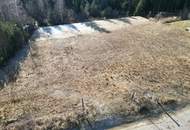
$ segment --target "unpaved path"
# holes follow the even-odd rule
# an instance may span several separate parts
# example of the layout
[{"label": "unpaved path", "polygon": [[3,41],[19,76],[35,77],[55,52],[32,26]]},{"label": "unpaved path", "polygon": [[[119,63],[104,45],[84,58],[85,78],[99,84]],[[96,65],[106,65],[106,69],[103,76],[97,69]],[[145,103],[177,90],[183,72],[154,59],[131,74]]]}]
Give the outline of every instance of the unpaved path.
[{"label": "unpaved path", "polygon": [[[112,125],[116,125],[126,120],[131,121],[143,118],[148,113],[159,113],[160,109],[157,105],[157,101],[161,102],[166,108],[174,109],[179,105],[188,104],[190,97],[190,34],[166,25],[158,24],[147,21],[137,25],[132,22],[121,28],[111,30],[109,27],[101,29],[95,33],[80,34],[74,35],[67,35],[68,37],[64,38],[66,32],[58,35],[60,37],[54,37],[54,33],[46,34],[31,44],[31,48],[26,58],[20,66],[20,71],[15,81],[10,83],[0,91],[0,127],[10,129],[58,129],[70,127],[85,126],[92,127],[100,130]],[[91,122],[92,126],[87,122]]]},{"label": "unpaved path", "polygon": [[108,130],[189,130],[190,128],[190,107],[187,107],[179,111],[174,114],[171,113],[172,117],[178,122],[180,126],[176,125],[167,115],[162,115],[162,116],[158,118],[160,119],[156,118],[149,118],[142,121],[129,124],[123,125],[110,129]]}]

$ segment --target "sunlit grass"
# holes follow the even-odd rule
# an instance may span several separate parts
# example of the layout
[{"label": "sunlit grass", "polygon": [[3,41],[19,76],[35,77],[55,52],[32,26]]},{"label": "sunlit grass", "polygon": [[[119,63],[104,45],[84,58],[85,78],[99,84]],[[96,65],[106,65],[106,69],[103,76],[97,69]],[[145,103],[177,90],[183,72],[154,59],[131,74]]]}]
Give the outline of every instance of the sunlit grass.
[{"label": "sunlit grass", "polygon": [[190,27],[190,20],[185,20],[183,21],[179,21],[170,23],[170,25],[172,25],[173,26],[184,30],[188,27]]}]

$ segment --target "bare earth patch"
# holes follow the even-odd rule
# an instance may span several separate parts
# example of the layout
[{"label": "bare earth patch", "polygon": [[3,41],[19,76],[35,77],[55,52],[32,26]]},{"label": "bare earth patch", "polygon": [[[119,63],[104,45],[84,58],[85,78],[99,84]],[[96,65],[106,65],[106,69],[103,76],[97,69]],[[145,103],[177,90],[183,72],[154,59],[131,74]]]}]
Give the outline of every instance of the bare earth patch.
[{"label": "bare earth patch", "polygon": [[179,30],[165,25],[153,23],[146,23],[148,24],[139,25],[106,33],[101,33],[84,35],[63,39],[52,39],[34,42],[31,46],[31,50],[26,60],[22,63],[21,70],[15,82],[9,83],[5,88],[0,91],[0,126],[5,129],[58,129],[72,127],[81,127],[85,124],[94,127],[93,122],[113,117],[122,117],[126,118],[133,117],[133,119],[140,118],[148,111],[155,113],[159,112],[157,101],[173,109],[179,104],[183,104],[188,102],[190,98],[190,35],[184,31]]}]

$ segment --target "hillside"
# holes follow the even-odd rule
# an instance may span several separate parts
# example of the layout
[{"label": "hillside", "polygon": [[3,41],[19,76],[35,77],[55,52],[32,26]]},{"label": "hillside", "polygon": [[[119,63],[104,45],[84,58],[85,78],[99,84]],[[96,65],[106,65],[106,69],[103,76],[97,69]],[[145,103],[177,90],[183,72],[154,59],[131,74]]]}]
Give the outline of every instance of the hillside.
[{"label": "hillside", "polygon": [[[65,38],[51,38],[51,32],[45,39],[41,40],[36,39],[30,46],[31,49],[27,51],[28,55],[19,67],[20,71],[16,79],[5,86],[0,92],[0,127],[3,129],[12,129],[16,130],[25,129],[59,129],[83,127],[93,128],[99,130],[124,121],[133,121],[143,118],[147,113],[152,114],[156,114],[160,113],[160,108],[156,105],[159,102],[169,109],[176,109],[188,104],[189,100],[190,78],[190,35],[186,32],[168,25],[147,21],[140,24],[135,24],[135,20],[131,22],[123,20],[124,27],[112,30],[110,26],[104,28],[97,25],[100,28],[103,28],[104,32],[99,30],[95,33],[80,34],[69,37]],[[117,25],[117,20],[114,21],[110,20],[110,25],[115,24]],[[91,25],[96,25],[93,21]],[[75,27],[71,25],[70,28]],[[135,17],[130,19],[136,19]]]}]

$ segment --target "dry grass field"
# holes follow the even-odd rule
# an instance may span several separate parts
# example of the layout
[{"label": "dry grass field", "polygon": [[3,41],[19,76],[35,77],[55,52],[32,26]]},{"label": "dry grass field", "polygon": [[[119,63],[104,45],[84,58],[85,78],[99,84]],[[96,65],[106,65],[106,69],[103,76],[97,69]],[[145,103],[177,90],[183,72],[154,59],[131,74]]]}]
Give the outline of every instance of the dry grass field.
[{"label": "dry grass field", "polygon": [[2,129],[11,129],[15,130],[32,129],[40,130],[41,129],[60,129],[78,126],[81,127],[85,124],[92,124],[96,121],[112,117],[122,117],[134,120],[149,113],[159,113],[159,108],[157,102],[161,103],[167,108],[174,109],[181,105],[188,104],[190,97],[190,34],[186,32],[170,26],[157,23],[148,23],[146,24],[133,26],[123,29],[108,32],[75,36],[64,39],[49,39],[32,43],[30,52],[24,61],[21,65],[21,69],[15,81],[10,83],[0,91],[0,125]]}]

